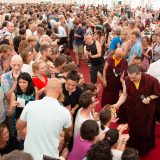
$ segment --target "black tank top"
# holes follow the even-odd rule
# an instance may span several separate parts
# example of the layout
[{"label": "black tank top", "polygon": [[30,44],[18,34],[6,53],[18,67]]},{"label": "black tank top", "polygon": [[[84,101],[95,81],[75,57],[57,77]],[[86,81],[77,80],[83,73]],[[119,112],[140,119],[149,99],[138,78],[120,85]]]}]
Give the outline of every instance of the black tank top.
[{"label": "black tank top", "polygon": [[[98,53],[97,50],[96,43],[94,40],[94,43],[90,45],[86,45],[86,50],[90,52],[91,52],[92,55],[96,55]],[[103,54],[101,57],[97,58],[90,58],[91,65],[99,65],[105,62],[104,61]]]}]

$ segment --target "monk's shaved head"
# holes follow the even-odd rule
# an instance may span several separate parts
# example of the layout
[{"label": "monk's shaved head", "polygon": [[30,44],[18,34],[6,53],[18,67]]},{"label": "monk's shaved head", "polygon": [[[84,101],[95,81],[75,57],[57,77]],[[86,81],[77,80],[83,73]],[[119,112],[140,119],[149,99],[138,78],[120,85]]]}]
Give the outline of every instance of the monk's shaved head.
[{"label": "monk's shaved head", "polygon": [[137,65],[135,64],[131,64],[128,68],[128,70],[127,70],[129,74],[133,74],[134,73],[139,74],[141,72],[141,68]]},{"label": "monk's shaved head", "polygon": [[123,57],[124,53],[123,49],[122,48],[118,48],[115,50],[115,54],[116,58],[120,58]]},{"label": "monk's shaved head", "polygon": [[119,54],[123,54],[123,49],[121,48],[117,48],[115,51],[115,53]]}]

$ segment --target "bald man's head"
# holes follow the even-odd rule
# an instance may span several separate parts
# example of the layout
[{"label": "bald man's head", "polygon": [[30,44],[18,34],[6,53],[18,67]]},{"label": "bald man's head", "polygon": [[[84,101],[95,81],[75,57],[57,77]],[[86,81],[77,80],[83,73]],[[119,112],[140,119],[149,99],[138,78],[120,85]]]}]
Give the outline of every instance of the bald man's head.
[{"label": "bald man's head", "polygon": [[17,73],[18,71],[19,73],[23,64],[23,62],[21,56],[17,55],[13,55],[15,56],[12,56],[10,63],[10,65],[12,69],[12,71]]},{"label": "bald man's head", "polygon": [[124,52],[122,48],[117,48],[115,51],[115,57],[118,59],[122,58],[124,54]]},{"label": "bald man's head", "polygon": [[52,78],[48,80],[46,87],[46,95],[54,98],[58,99],[62,93],[62,84],[60,80],[56,78]]},{"label": "bald man's head", "polygon": [[46,87],[50,89],[61,88],[62,86],[62,84],[60,80],[56,78],[52,78],[48,80]]}]

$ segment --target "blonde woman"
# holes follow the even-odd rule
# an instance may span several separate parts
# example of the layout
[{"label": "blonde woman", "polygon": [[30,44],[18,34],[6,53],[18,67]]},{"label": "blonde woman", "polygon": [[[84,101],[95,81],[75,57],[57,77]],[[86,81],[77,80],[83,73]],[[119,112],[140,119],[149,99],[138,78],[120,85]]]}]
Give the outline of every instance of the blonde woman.
[{"label": "blonde woman", "polygon": [[33,81],[35,86],[38,90],[38,94],[40,97],[40,98],[44,97],[45,93],[44,94],[45,90],[45,87],[48,81],[48,77],[46,75],[47,70],[46,65],[47,64],[43,61],[39,60],[40,61],[35,62],[32,64],[32,68],[34,76],[32,78]]},{"label": "blonde woman", "polygon": [[121,48],[123,49],[124,56],[123,54],[124,59],[125,57],[126,59],[129,52],[131,44],[129,37],[129,32],[128,27],[123,27],[121,31],[121,36],[120,34],[121,40],[124,42],[121,44]]}]

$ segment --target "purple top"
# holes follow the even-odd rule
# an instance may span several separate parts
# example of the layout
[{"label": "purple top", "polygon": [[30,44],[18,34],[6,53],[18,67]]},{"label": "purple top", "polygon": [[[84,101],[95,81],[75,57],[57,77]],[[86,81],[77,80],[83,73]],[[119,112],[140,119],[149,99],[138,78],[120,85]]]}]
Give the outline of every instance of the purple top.
[{"label": "purple top", "polygon": [[93,142],[86,140],[84,140],[80,138],[80,134],[78,134],[75,139],[74,142],[72,151],[69,153],[67,160],[81,160],[86,156],[88,151],[91,147],[93,143]]}]

